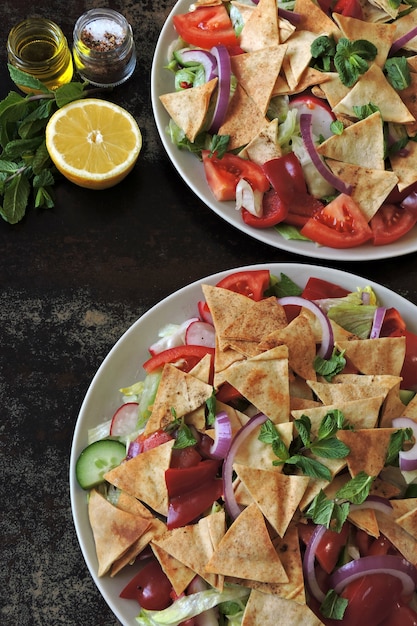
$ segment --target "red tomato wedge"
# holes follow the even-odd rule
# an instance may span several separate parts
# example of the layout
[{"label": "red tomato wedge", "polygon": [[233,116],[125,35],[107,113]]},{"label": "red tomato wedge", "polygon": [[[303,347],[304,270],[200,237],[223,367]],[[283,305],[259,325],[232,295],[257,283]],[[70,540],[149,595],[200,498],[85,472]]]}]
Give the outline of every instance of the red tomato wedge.
[{"label": "red tomato wedge", "polygon": [[376,246],[392,243],[404,235],[412,229],[417,222],[417,214],[414,213],[395,204],[384,204],[379,209],[375,215],[371,218],[370,225],[373,236],[373,244]]},{"label": "red tomato wedge", "polygon": [[167,607],[172,603],[171,597],[172,585],[156,558],[152,557],[145,565],[129,582],[120,593],[120,598],[137,600],[141,607],[148,610],[162,610]]},{"label": "red tomato wedge", "polygon": [[372,238],[372,232],[361,211],[355,202],[347,194],[341,194],[307,221],[301,230],[301,234],[322,245],[334,248],[349,248],[361,245]]},{"label": "red tomato wedge", "polygon": [[270,280],[270,274],[269,270],[244,270],[231,274],[220,281],[219,281],[216,286],[236,292],[246,296],[256,301],[261,300],[265,291],[268,288]]},{"label": "red tomato wedge", "polygon": [[338,0],[333,8],[333,12],[338,13],[346,17],[350,17],[362,20],[363,18],[363,13],[361,5],[358,0]]},{"label": "red tomato wedge", "polygon": [[243,178],[249,182],[253,189],[264,192],[269,189],[269,182],[262,170],[262,168],[255,163],[241,158],[228,152],[220,159],[214,154],[212,156],[209,150],[202,150],[202,156],[205,173],[208,184],[213,194],[218,201],[236,200],[236,187],[239,180]]},{"label": "red tomato wedge", "polygon": [[235,33],[230,19],[226,9],[222,4],[221,6],[202,7],[184,14],[173,15],[173,20],[174,26],[177,32],[188,44],[206,49],[210,49],[214,46],[222,44],[227,47],[238,47],[238,40]]}]

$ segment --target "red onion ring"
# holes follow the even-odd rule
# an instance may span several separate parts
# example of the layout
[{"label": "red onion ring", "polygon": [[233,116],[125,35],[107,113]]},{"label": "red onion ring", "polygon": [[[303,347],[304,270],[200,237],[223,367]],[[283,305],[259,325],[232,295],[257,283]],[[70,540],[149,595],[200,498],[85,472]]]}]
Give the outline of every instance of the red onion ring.
[{"label": "red onion ring", "polygon": [[401,556],[393,555],[380,555],[376,556],[366,556],[347,563],[335,571],[330,578],[330,586],[339,595],[347,585],[357,579],[370,574],[378,574],[382,573],[394,576],[401,580],[403,587],[403,595],[406,596],[410,595],[414,592],[417,585],[417,569],[411,563]]},{"label": "red onion ring", "polygon": [[223,465],[223,479],[225,506],[229,515],[233,520],[237,518],[241,512],[241,509],[237,502],[234,494],[232,476],[233,478],[233,464],[238,449],[242,443],[253,431],[267,420],[267,416],[262,413],[259,413],[251,418],[237,433],[233,439]]},{"label": "red onion ring", "polygon": [[310,157],[314,165],[323,178],[338,191],[347,195],[351,195],[352,191],[352,185],[348,185],[333,173],[327,166],[321,158],[316,149],[312,134],[312,115],[307,113],[302,113],[300,116],[300,129],[303,141]]},{"label": "red onion ring", "polygon": [[210,448],[210,454],[213,458],[220,459],[224,459],[228,453],[232,440],[232,430],[230,420],[228,415],[225,411],[221,411],[216,416],[214,424],[215,436],[214,441]]},{"label": "red onion ring", "polygon": [[362,504],[350,504],[350,511],[355,511],[365,509],[371,509],[378,510],[388,515],[392,514],[393,508],[391,502],[386,498],[370,495]]},{"label": "red onion ring", "polygon": [[417,25],[409,31],[403,35],[393,42],[390,49],[388,57],[394,54],[399,50],[412,39],[417,35]]},{"label": "red onion ring", "polygon": [[386,307],[377,307],[375,312],[372,326],[370,334],[370,338],[373,339],[379,338],[382,326],[385,316],[387,309]]},{"label": "red onion ring", "polygon": [[309,592],[318,602],[322,603],[325,597],[325,593],[320,589],[315,572],[315,557],[318,546],[323,536],[327,529],[324,525],[317,525],[306,547],[306,548],[303,560],[303,569],[305,581]]},{"label": "red onion ring", "polygon": [[215,56],[207,50],[191,49],[186,49],[181,52],[181,56],[184,62],[191,64],[191,62],[199,63],[204,66],[205,78],[206,82],[208,82],[217,76],[217,64]]},{"label": "red onion ring", "polygon": [[406,417],[401,417],[392,419],[392,426],[395,428],[410,428],[413,432],[415,443],[408,451],[399,451],[399,462],[400,470],[407,471],[412,471],[417,469],[417,423],[412,418]]},{"label": "red onion ring", "polygon": [[209,130],[212,133],[217,133],[223,121],[229,104],[231,77],[231,66],[229,53],[226,47],[222,45],[212,47],[211,51],[217,62],[218,86],[217,98],[214,111]]},{"label": "red onion ring", "polygon": [[320,347],[317,354],[327,360],[332,354],[334,342],[333,330],[330,321],[317,304],[304,298],[297,296],[287,296],[282,298],[278,298],[278,303],[283,306],[290,305],[300,306],[306,308],[316,315],[321,327],[322,333],[322,339]]}]

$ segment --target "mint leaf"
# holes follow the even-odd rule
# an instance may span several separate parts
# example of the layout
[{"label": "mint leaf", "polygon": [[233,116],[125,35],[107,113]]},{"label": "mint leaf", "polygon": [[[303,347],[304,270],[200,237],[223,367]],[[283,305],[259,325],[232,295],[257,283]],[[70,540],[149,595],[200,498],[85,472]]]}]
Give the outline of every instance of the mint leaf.
[{"label": "mint leaf", "polygon": [[342,37],[337,44],[334,59],[334,63],[340,79],[343,84],[349,87],[353,86],[358,79],[360,75],[364,74],[368,69],[368,61],[372,61],[377,56],[377,49],[375,45],[366,40],[358,40],[352,41],[346,38]]},{"label": "mint leaf", "polygon": [[374,113],[380,110],[378,106],[373,104],[374,103],[369,102],[368,104],[364,105],[353,105],[353,107],[352,107],[356,117],[360,120],[366,119],[368,117]]},{"label": "mint leaf", "polygon": [[412,441],[413,437],[412,429],[408,428],[400,429],[395,432],[391,435],[386,458],[385,463],[387,465],[398,465],[398,457],[399,453],[402,449],[404,442],[408,441]]},{"label": "mint leaf", "polygon": [[212,394],[208,400],[206,401],[207,413],[206,421],[208,426],[212,426],[214,423],[216,415],[216,398],[214,390]]},{"label": "mint leaf", "polygon": [[210,158],[215,152],[217,158],[221,159],[227,151],[228,146],[230,138],[230,135],[213,135],[210,146]]},{"label": "mint leaf", "polygon": [[87,83],[70,82],[59,87],[55,92],[55,99],[57,107],[61,108],[67,104],[74,101],[82,98],[86,95],[85,90]]},{"label": "mint leaf", "polygon": [[182,449],[191,446],[195,445],[197,442],[189,426],[182,420],[176,432],[176,436],[175,441],[173,448],[178,449]]},{"label": "mint leaf", "polygon": [[298,296],[302,294],[302,289],[293,281],[286,274],[281,273],[279,278],[272,276],[270,278],[270,284],[264,295],[267,296],[283,297],[285,296],[294,295]]},{"label": "mint leaf", "polygon": [[22,86],[33,92],[41,92],[45,94],[51,93],[51,91],[40,81],[36,78],[22,71],[8,63],[8,68],[10,76],[13,81],[17,85]]},{"label": "mint leaf", "polygon": [[335,437],[330,438],[314,442],[310,448],[311,452],[318,456],[323,458],[334,459],[340,459],[344,458],[349,454],[350,450],[344,443]]},{"label": "mint leaf", "polygon": [[337,595],[334,590],[330,589],[327,593],[323,602],[320,607],[320,612],[324,617],[332,619],[342,620],[346,609],[348,604],[348,600]]},{"label": "mint leaf", "polygon": [[306,415],[302,415],[301,418],[294,420],[294,425],[299,435],[304,446],[310,446],[311,424],[311,420]]},{"label": "mint leaf", "polygon": [[348,502],[343,502],[339,503],[334,500],[327,497],[323,490],[320,491],[310,504],[305,512],[305,516],[312,519],[314,523],[322,525],[336,532],[340,532],[340,531],[348,516],[350,507]]},{"label": "mint leaf", "polygon": [[343,370],[346,364],[346,360],[344,357],[344,351],[340,352],[335,348],[330,359],[324,359],[318,355],[315,358],[314,363],[314,367],[317,373],[325,378],[329,382],[331,382],[332,378]]},{"label": "mint leaf", "polygon": [[298,454],[299,455],[294,455],[285,461],[288,464],[297,466],[307,476],[317,479],[321,479],[325,480],[329,482],[333,479],[330,471],[325,465],[314,459]]},{"label": "mint leaf", "polygon": [[387,79],[393,88],[399,91],[409,87],[411,83],[411,79],[409,67],[407,63],[406,57],[391,57],[386,60],[383,70],[386,75]]},{"label": "mint leaf", "polygon": [[14,177],[4,190],[4,200],[3,205],[0,211],[2,217],[11,224],[15,224],[23,218],[27,207],[30,190],[30,184],[27,178],[21,173]]},{"label": "mint leaf", "polygon": [[374,477],[367,475],[363,470],[337,491],[336,496],[337,499],[345,499],[354,504],[362,504],[368,496],[374,479]]},{"label": "mint leaf", "polygon": [[333,60],[336,50],[336,43],[334,39],[323,34],[314,40],[311,45],[310,50],[312,58],[318,61],[315,65],[316,69],[327,72],[331,70]]}]

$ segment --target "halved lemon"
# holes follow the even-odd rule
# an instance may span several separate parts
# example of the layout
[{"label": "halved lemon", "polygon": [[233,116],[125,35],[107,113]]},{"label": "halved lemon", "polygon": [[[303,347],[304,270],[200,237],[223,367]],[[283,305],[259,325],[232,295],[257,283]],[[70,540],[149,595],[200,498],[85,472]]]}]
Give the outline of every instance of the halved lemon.
[{"label": "halved lemon", "polygon": [[52,115],[46,127],[46,144],[50,157],[59,171],[68,179],[79,186],[94,189],[105,189],[115,185],[125,178],[135,165],[142,146],[142,136],[137,123],[133,116],[123,108],[110,102],[98,99],[89,98],[75,101],[61,108]]}]

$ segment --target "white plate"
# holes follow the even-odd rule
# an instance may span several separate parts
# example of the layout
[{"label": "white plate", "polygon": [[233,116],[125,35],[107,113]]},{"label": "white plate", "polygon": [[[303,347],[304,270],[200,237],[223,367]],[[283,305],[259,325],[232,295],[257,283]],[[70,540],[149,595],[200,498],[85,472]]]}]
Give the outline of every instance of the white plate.
[{"label": "white plate", "polygon": [[192,0],[179,0],[171,12],[161,32],[156,48],[153,61],[151,77],[151,91],[153,111],[157,127],[163,144],[173,164],[185,182],[198,197],[211,209],[227,222],[251,237],[279,249],[313,258],[348,261],[358,261],[391,258],[411,253],[417,250],[417,225],[399,241],[383,246],[374,246],[368,243],[356,248],[343,250],[326,247],[303,241],[286,241],[275,229],[255,229],[245,224],[235,207],[233,202],[217,202],[207,185],[202,164],[196,157],[187,151],[181,151],[172,143],[166,131],[169,121],[169,116],[159,100],[159,96],[174,90],[173,74],[164,68],[167,63],[167,57],[169,46],[177,37],[172,21],[172,16],[176,13],[184,13],[188,10]]},{"label": "white plate", "polygon": [[[109,577],[97,578],[97,562],[91,529],[88,521],[86,494],[78,485],[75,476],[75,463],[81,451],[87,444],[87,430],[110,418],[120,403],[121,398],[118,390],[145,377],[141,365],[148,357],[147,348],[157,335],[159,329],[168,322],[179,323],[190,317],[198,315],[197,302],[203,298],[201,287],[202,282],[215,284],[221,279],[236,270],[228,270],[193,283],[176,292],[156,305],[133,324],[112,348],[94,377],[80,410],[74,434],[70,463],[70,491],[73,517],[78,538],[82,552],[90,572],[99,590],[113,612],[124,626],[133,626],[135,617],[139,611],[136,601],[120,600],[119,593],[133,575],[129,568],[112,579]],[[372,285],[382,303],[388,306],[397,308],[402,314],[409,329],[417,333],[417,307],[392,291],[368,280],[339,270],[311,265],[291,264],[264,264],[237,269],[269,269],[272,274],[279,277],[282,272],[303,288],[309,276],[314,276],[340,285],[350,290],[354,290],[359,286]]]}]

